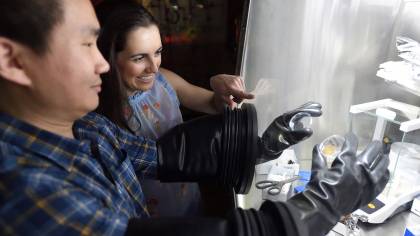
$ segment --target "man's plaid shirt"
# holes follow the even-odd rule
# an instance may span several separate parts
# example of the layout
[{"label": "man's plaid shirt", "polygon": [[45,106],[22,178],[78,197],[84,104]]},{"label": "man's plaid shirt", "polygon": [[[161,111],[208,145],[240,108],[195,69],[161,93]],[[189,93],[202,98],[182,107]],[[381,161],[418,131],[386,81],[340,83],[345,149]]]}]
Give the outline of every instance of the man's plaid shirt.
[{"label": "man's plaid shirt", "polygon": [[120,129],[108,120],[97,114],[91,113],[76,122],[73,128],[75,139],[68,139],[40,129],[0,112],[0,235],[123,235],[130,217],[144,217],[148,216],[141,187],[137,178],[150,177],[154,178],[156,174],[156,147],[153,141],[132,135]]}]

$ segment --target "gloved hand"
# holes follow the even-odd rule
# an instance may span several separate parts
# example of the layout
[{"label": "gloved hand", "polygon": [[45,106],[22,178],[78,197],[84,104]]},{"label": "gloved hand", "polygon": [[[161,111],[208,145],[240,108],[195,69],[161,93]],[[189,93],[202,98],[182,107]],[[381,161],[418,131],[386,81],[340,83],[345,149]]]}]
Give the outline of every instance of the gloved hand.
[{"label": "gloved hand", "polygon": [[327,168],[326,162],[322,155],[318,144],[313,150],[312,173],[311,179],[303,193],[296,195],[287,201],[286,206],[300,225],[306,225],[301,230],[306,230],[302,235],[320,235],[324,235],[336,224],[340,217],[350,213],[372,201],[384,188],[389,179],[389,172],[387,168],[389,163],[388,155],[384,153],[385,148],[383,144],[378,141],[373,142],[360,154],[356,155],[358,143],[354,134],[347,134],[342,150],[332,164],[330,169]]},{"label": "gloved hand", "polygon": [[254,236],[288,235],[305,236],[323,236],[337,223],[341,216],[348,214],[372,200],[383,190],[389,178],[389,172],[387,168],[389,161],[388,156],[383,153],[383,145],[377,141],[372,143],[360,154],[356,156],[357,146],[357,138],[353,135],[346,135],[346,139],[342,149],[336,160],[332,163],[332,167],[329,170],[318,146],[314,148],[313,154],[312,175],[306,190],[302,193],[296,195],[286,202],[277,202],[265,201],[259,210],[251,209],[235,209],[229,220],[217,219],[200,219],[196,217],[192,218],[172,219],[151,219],[129,220],[127,235],[140,233],[154,235],[170,235],[175,232],[182,235],[215,235],[226,236],[231,235]]},{"label": "gloved hand", "polygon": [[[275,159],[282,153],[282,151],[295,144],[308,138],[312,135],[312,130],[303,126],[301,119],[306,116],[319,117],[322,113],[321,108],[322,108],[321,104],[314,102],[308,102],[293,110],[285,113],[275,119],[264,132],[259,141],[261,156],[257,162],[260,163]],[[294,127],[290,127],[290,122],[293,118]]]}]

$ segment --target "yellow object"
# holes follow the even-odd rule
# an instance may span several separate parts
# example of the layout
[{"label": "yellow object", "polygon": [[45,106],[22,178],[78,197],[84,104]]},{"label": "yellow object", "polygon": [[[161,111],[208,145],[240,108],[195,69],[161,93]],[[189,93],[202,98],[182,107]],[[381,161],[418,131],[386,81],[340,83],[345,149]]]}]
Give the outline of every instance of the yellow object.
[{"label": "yellow object", "polygon": [[336,151],[336,149],[337,147],[333,145],[329,144],[326,145],[322,147],[324,148],[321,150],[323,155],[328,156],[329,156],[333,155]]},{"label": "yellow object", "polygon": [[377,207],[372,203],[369,203],[368,206],[369,208],[374,209]]}]

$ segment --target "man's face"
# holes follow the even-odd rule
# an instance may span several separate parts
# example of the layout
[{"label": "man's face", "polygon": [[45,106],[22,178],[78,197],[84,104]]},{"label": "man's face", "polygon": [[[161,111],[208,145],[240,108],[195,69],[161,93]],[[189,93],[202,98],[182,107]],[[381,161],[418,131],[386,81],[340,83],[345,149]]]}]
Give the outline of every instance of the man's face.
[{"label": "man's face", "polygon": [[28,68],[26,72],[28,76],[32,80],[32,84],[29,90],[36,102],[34,103],[38,110],[65,120],[73,120],[77,119],[96,108],[98,104],[98,94],[101,88],[101,83],[100,74],[108,71],[109,66],[100,53],[97,47],[96,42],[99,31],[99,25],[92,6],[89,0],[63,0],[64,17],[64,21],[55,26],[49,39],[49,51],[43,56],[32,54],[26,63]]}]

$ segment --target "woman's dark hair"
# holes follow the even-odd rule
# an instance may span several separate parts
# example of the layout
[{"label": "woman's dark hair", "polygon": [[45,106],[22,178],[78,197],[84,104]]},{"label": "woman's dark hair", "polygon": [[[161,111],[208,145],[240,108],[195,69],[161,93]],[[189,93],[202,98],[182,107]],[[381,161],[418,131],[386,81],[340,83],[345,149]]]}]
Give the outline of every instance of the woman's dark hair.
[{"label": "woman's dark hair", "polygon": [[105,1],[96,7],[96,12],[102,28],[102,31],[98,39],[98,47],[101,52],[110,65],[110,71],[101,75],[102,81],[102,90],[99,96],[99,105],[96,111],[109,119],[121,127],[130,130],[124,117],[124,113],[123,109],[124,105],[127,101],[127,92],[122,81],[121,76],[116,63],[117,54],[124,50],[128,33],[140,27],[147,27],[153,25],[159,26],[157,22],[149,12],[142,6],[136,3],[128,1]]},{"label": "woman's dark hair", "polygon": [[63,21],[64,17],[61,0],[0,0],[0,36],[8,38],[24,45],[30,48],[35,52],[41,55],[47,52],[48,48],[48,41],[52,31],[55,26]]}]

